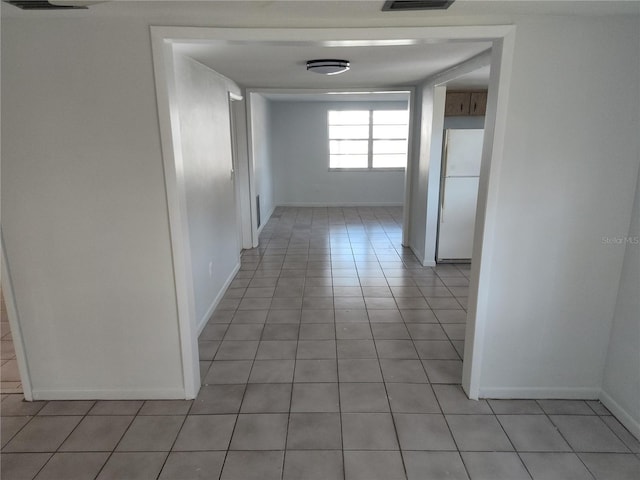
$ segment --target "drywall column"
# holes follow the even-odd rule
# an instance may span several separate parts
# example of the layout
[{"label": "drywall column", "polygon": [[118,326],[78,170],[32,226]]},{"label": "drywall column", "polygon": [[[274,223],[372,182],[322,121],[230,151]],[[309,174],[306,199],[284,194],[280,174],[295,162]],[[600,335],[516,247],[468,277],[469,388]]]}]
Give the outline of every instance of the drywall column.
[{"label": "drywall column", "polygon": [[624,261],[615,311],[608,348],[602,388],[602,401],[636,437],[640,438],[640,297],[638,293],[640,289],[640,175],[639,175],[630,227],[627,235],[621,235],[616,232],[612,235],[603,237],[602,241],[611,249],[625,249]]},{"label": "drywall column", "polygon": [[2,228],[34,399],[129,398],[185,398],[166,200],[148,29],[131,27],[125,20],[113,28],[68,18],[10,19],[2,18]]},{"label": "drywall column", "polygon": [[[274,170],[271,153],[271,145],[272,139],[271,128],[270,101],[260,94],[250,92],[250,109],[251,153],[253,164],[253,172],[252,201],[256,212],[255,225],[260,231],[269,219],[275,207],[274,198]],[[257,211],[256,197],[260,197],[260,212]],[[256,225],[259,213],[260,225]]]},{"label": "drywall column", "polygon": [[[482,317],[485,326],[479,368],[479,392],[481,397],[540,398],[599,398],[616,299],[625,251],[604,244],[601,238],[628,230],[638,173],[639,87],[637,46],[640,40],[637,18],[610,17],[570,19],[556,18],[518,23],[506,120],[505,141],[499,172],[491,168],[490,176],[498,181],[489,185],[489,194],[495,201],[489,218],[492,237],[480,280],[483,298]],[[553,89],[540,89],[557,66],[562,66],[562,74],[553,75]]]}]

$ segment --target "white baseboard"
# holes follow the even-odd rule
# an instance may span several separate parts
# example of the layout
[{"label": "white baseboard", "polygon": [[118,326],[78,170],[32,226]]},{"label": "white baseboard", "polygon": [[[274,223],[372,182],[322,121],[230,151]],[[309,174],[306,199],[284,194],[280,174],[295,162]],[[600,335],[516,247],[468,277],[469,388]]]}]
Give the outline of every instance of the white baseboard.
[{"label": "white baseboard", "polygon": [[197,335],[199,336],[214,312],[235,276],[239,270],[241,265],[239,261],[234,268],[231,273],[226,280],[224,284],[203,316],[203,317],[199,319],[197,327]]},{"label": "white baseboard", "polygon": [[421,253],[416,251],[412,245],[409,245],[409,248],[416,257],[422,266],[427,267],[435,267],[437,263],[433,260],[425,261],[425,260]]},{"label": "white baseboard", "polygon": [[404,202],[280,202],[277,206],[286,207],[400,207],[404,206]]},{"label": "white baseboard", "polygon": [[599,388],[575,388],[549,387],[541,388],[519,387],[490,387],[480,389],[479,394],[479,398],[500,399],[570,399],[595,400],[599,398],[601,392]]},{"label": "white baseboard", "polygon": [[640,439],[640,422],[636,419],[618,403],[605,391],[601,391],[600,400],[619,421],[638,439]]},{"label": "white baseboard", "polygon": [[151,389],[115,389],[32,389],[33,401],[38,400],[151,400],[174,399],[185,399],[185,392],[183,387],[179,388]]}]

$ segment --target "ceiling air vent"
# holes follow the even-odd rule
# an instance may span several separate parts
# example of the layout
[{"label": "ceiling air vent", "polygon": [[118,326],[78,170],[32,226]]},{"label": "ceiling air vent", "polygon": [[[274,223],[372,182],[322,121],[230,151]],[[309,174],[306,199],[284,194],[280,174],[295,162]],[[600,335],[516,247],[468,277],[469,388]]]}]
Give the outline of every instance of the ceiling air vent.
[{"label": "ceiling air vent", "polygon": [[390,0],[385,2],[382,8],[382,11],[394,11],[417,10],[443,10],[448,8],[455,0]]},{"label": "ceiling air vent", "polygon": [[15,6],[24,10],[58,10],[81,9],[85,9],[88,7],[79,5],[59,5],[53,4],[48,1],[44,0],[4,0],[5,2]]}]

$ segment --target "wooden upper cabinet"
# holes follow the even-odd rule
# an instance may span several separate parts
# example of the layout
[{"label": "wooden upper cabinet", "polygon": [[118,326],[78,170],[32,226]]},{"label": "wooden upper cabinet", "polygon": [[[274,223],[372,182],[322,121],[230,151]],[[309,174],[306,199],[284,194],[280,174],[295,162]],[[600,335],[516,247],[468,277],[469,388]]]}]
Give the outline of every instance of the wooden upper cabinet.
[{"label": "wooden upper cabinet", "polygon": [[486,112],[487,98],[487,91],[483,92],[471,92],[470,97],[470,116],[484,116]]},{"label": "wooden upper cabinet", "polygon": [[487,95],[487,91],[451,91],[446,93],[445,110],[445,116],[484,116],[486,111]]},{"label": "wooden upper cabinet", "polygon": [[470,99],[470,92],[447,92],[446,96],[445,107],[445,116],[469,116]]}]

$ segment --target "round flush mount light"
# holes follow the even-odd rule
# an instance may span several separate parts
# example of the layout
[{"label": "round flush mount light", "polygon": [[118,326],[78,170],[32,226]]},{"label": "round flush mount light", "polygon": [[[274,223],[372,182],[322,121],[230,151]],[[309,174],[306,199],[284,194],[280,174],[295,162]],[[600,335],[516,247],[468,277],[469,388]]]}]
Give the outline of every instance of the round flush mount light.
[{"label": "round flush mount light", "polygon": [[325,75],[334,75],[342,73],[350,69],[350,62],[346,60],[336,59],[318,59],[307,61],[306,67],[308,71]]}]

